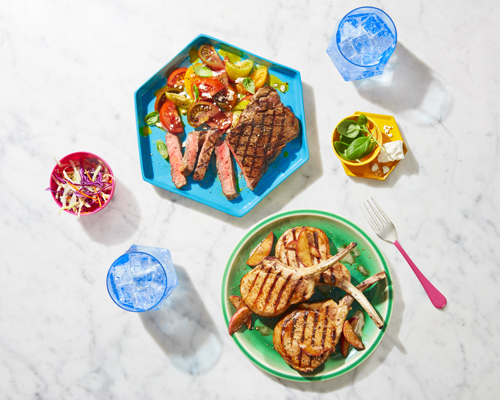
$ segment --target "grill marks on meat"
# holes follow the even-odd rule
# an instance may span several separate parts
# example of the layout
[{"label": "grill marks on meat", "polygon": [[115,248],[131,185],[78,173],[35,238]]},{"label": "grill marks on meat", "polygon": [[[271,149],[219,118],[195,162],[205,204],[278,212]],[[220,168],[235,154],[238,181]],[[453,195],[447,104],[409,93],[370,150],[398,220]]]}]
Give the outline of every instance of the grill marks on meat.
[{"label": "grill marks on meat", "polygon": [[[340,300],[338,306],[332,299],[314,303],[304,303],[297,306],[286,313],[275,326],[273,337],[273,345],[285,362],[295,369],[301,372],[311,372],[325,362],[334,351],[340,339],[344,322],[351,308],[350,306],[354,300],[352,296],[346,295]],[[386,278],[385,272],[380,272],[364,281],[357,286],[358,291],[363,291],[377,282]]]},{"label": "grill marks on meat", "polygon": [[227,199],[231,200],[239,196],[239,195],[236,189],[236,183],[235,172],[231,154],[227,142],[219,139],[215,146],[215,151],[217,172],[221,185],[222,190]]},{"label": "grill marks on meat", "polygon": [[273,343],[277,351],[287,363],[295,369],[302,372],[311,372],[325,362],[329,355],[334,352],[336,344],[337,330],[335,317],[337,313],[337,304],[332,300],[328,300],[323,302],[299,305],[285,315],[277,324],[274,330],[273,339]]},{"label": "grill marks on meat", "polygon": [[329,268],[351,251],[357,244],[352,243],[342,251],[320,264],[307,268],[298,268],[294,269],[276,259],[268,258],[242,277],[240,284],[240,290],[242,299],[252,311],[259,315],[269,317],[280,315],[292,305],[302,302],[310,298],[314,293],[314,278]]},{"label": "grill marks on meat", "polygon": [[215,129],[211,129],[206,132],[206,136],[201,149],[195,171],[194,170],[193,179],[196,180],[203,180],[208,166],[217,141],[222,135],[223,131]]},{"label": "grill marks on meat", "polygon": [[284,146],[299,134],[299,124],[297,119],[290,109],[283,105],[276,90],[268,85],[256,91],[246,109],[242,113],[237,124],[228,135],[227,140],[230,148],[244,176],[248,189],[253,190],[270,164],[280,153]]},{"label": "grill marks on meat", "polygon": [[168,153],[170,161],[170,165],[172,180],[175,185],[178,189],[182,187],[187,184],[186,178],[181,171],[182,161],[181,141],[178,135],[167,132],[165,138]]}]

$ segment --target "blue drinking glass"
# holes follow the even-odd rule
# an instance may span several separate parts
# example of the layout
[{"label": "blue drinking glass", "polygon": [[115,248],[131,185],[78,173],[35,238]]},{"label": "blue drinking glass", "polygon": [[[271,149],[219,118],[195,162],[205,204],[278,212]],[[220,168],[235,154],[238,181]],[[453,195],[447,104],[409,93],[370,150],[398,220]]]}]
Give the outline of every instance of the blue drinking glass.
[{"label": "blue drinking glass", "polygon": [[122,309],[133,312],[140,312],[154,310],[158,310],[164,302],[171,294],[178,284],[176,273],[169,250],[155,247],[132,245],[127,252],[114,261],[108,272],[107,279],[107,286],[108,292],[113,301]]},{"label": "blue drinking glass", "polygon": [[387,63],[394,51],[397,43],[397,30],[391,18],[383,11],[374,7],[360,7],[349,12],[339,21],[327,47],[327,53],[345,81],[350,81],[362,79],[382,74]]}]

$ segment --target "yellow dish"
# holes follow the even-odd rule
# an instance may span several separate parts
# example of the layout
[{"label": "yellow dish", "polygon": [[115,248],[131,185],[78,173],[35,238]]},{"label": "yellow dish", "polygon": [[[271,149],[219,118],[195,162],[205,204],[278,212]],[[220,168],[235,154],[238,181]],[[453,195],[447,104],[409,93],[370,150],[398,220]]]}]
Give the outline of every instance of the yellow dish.
[{"label": "yellow dish", "polygon": [[[399,161],[395,161],[387,163],[379,163],[375,156],[368,162],[361,165],[358,163],[357,165],[347,164],[348,162],[339,157],[346,175],[371,179],[381,180],[385,180],[395,168]],[[396,122],[393,116],[387,115],[369,113],[356,111],[353,115],[358,116],[364,114],[377,125],[381,134],[381,143],[384,144],[388,142],[400,140],[403,142],[403,151],[405,155],[408,152]],[[389,127],[387,134],[383,131],[384,127]],[[336,128],[332,137],[332,148],[334,140]],[[384,173],[384,167],[389,168]],[[337,155],[335,149],[333,149],[335,154]]]}]

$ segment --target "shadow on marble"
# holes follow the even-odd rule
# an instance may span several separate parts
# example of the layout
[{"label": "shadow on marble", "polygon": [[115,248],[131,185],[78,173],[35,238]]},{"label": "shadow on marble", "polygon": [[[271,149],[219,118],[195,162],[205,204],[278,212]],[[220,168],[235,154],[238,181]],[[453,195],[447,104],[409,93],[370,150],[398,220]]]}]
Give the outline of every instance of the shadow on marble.
[{"label": "shadow on marble", "polygon": [[115,191],[114,195],[111,201],[104,209],[97,213],[92,215],[82,217],[78,220],[87,234],[94,241],[106,245],[115,245],[125,242],[132,237],[137,230],[140,222],[141,216],[140,207],[138,202],[132,191],[121,181],[117,179]]},{"label": "shadow on marble", "polygon": [[411,144],[407,139],[402,125],[398,122],[398,128],[408,151],[407,152],[404,159],[400,161],[388,177],[384,181],[357,177],[352,177],[353,181],[364,184],[368,186],[376,188],[381,187],[387,187],[391,188],[395,186],[398,181],[403,175],[410,176],[419,174],[420,168],[419,164],[412,151]]},{"label": "shadow on marble", "polygon": [[453,97],[450,85],[447,80],[420,60],[401,43],[398,43],[396,49],[383,74],[376,77],[353,82],[356,89],[361,96],[371,102],[379,105],[387,109],[391,112],[407,119],[416,125],[425,126],[433,126],[445,120],[450,114],[453,103]]},{"label": "shadow on marble", "polygon": [[141,313],[140,317],[144,326],[148,332],[172,362],[172,364],[180,370],[191,375],[200,375],[212,369],[220,357],[222,350],[222,341],[211,318],[186,271],[182,266],[176,265],[176,269],[179,285],[159,310]]},{"label": "shadow on marble", "polygon": [[323,169],[321,157],[314,90],[309,84],[302,82],[303,88],[304,103],[307,134],[310,158],[307,162],[271,192],[266,197],[244,216],[240,218],[231,216],[225,213],[205,205],[155,186],[154,189],[159,196],[166,200],[174,202],[184,207],[191,208],[210,216],[217,218],[223,222],[243,229],[247,229],[263,219],[282,210],[290,200],[304,191],[315,181],[321,177],[323,173]]}]

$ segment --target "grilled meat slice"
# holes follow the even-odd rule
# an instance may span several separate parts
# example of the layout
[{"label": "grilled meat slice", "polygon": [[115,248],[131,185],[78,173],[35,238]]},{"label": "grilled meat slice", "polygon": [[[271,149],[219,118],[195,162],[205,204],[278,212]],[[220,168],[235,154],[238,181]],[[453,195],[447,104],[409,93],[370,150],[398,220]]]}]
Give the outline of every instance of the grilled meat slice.
[{"label": "grilled meat slice", "polygon": [[308,268],[296,268],[290,267],[276,259],[272,258],[268,258],[242,277],[240,284],[240,290],[242,299],[249,308],[256,314],[267,317],[273,317],[281,314],[288,309],[291,305],[308,300],[314,294],[314,278],[329,268],[336,263],[352,250],[356,245],[356,243],[352,243],[336,255],[321,263]]},{"label": "grilled meat slice", "polygon": [[[370,317],[380,329],[383,327],[383,322],[373,307],[363,294],[351,283],[351,276],[349,271],[342,263],[337,263],[314,279],[317,285],[321,284],[325,284],[337,287],[352,295],[365,310]],[[305,267],[297,258],[296,250],[287,245],[292,241],[296,240],[303,227],[298,227],[287,230],[278,240],[276,247],[276,255],[279,260],[288,265],[294,268]],[[306,227],[307,229],[309,242],[319,249],[321,258],[315,257],[311,254],[312,264],[317,264],[331,257],[329,244],[327,235],[322,230],[312,227]]]},{"label": "grilled meat slice", "polygon": [[327,300],[322,302],[307,304],[308,303],[301,304],[290,311],[279,321],[275,327],[273,335],[273,343],[275,348],[287,364],[293,368],[301,372],[311,372],[325,362],[326,360],[335,350],[337,333],[338,329],[336,325],[337,305],[333,300]]},{"label": "grilled meat slice", "polygon": [[190,175],[196,167],[198,156],[199,151],[202,146],[205,139],[205,132],[193,130],[193,131],[188,133],[183,157],[182,159],[181,172],[186,176]]},{"label": "grilled meat slice", "polygon": [[247,107],[242,113],[237,124],[227,135],[228,144],[244,176],[248,189],[253,190],[263,175],[267,170],[270,163],[278,156],[285,145],[299,135],[299,124],[298,120],[290,109],[282,104],[279,95],[275,89],[269,86],[265,86],[258,90],[252,97]]},{"label": "grilled meat slice", "polygon": [[182,160],[181,143],[179,135],[173,134],[169,132],[166,132],[165,140],[170,161],[171,174],[173,182],[178,189],[186,185],[187,181],[184,175],[182,174],[181,169]]},{"label": "grilled meat slice", "polygon": [[[295,369],[301,372],[311,372],[325,362],[328,357],[333,353],[342,333],[342,328],[354,299],[348,294],[336,304],[333,300],[327,300],[315,303],[303,303],[288,311],[275,326],[273,337],[273,345],[285,362]],[[363,291],[386,276],[385,272],[381,272],[367,279],[357,286],[358,290]]]},{"label": "grilled meat slice", "polygon": [[193,175],[194,180],[203,180],[209,163],[217,141],[222,135],[224,132],[220,130],[215,129],[211,129],[206,132],[205,139],[202,146],[198,159],[197,165]]},{"label": "grilled meat slice", "polygon": [[219,139],[215,146],[216,164],[218,176],[220,181],[222,190],[227,199],[231,200],[239,196],[239,195],[236,189],[236,184],[235,173],[231,153],[227,144],[227,141],[222,141]]}]

